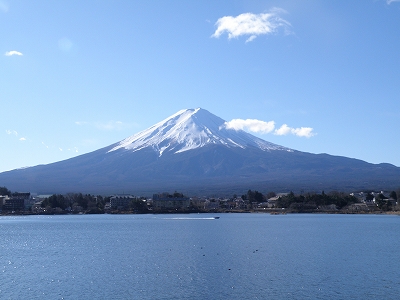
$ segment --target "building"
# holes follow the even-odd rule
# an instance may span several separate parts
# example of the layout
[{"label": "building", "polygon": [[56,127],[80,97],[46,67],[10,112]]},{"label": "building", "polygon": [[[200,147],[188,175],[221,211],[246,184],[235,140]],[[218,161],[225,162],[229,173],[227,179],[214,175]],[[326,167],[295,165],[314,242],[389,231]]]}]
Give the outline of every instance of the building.
[{"label": "building", "polygon": [[24,199],[11,197],[12,198],[5,199],[3,207],[3,210],[8,211],[19,211],[24,210],[25,206],[24,205]]},{"label": "building", "polygon": [[173,197],[172,195],[164,194],[154,194],[153,197],[153,209],[155,210],[170,209],[185,209],[189,207],[190,205],[190,198],[186,197]]},{"label": "building", "polygon": [[135,200],[135,197],[131,195],[115,195],[110,198],[110,207],[114,209],[123,209],[128,208],[132,200]]},{"label": "building", "polygon": [[3,210],[10,211],[20,211],[25,209],[25,203],[28,203],[30,200],[30,193],[14,193],[11,197],[3,199]]},{"label": "building", "polygon": [[1,212],[5,203],[5,200],[9,198],[7,195],[0,195],[0,210]]}]

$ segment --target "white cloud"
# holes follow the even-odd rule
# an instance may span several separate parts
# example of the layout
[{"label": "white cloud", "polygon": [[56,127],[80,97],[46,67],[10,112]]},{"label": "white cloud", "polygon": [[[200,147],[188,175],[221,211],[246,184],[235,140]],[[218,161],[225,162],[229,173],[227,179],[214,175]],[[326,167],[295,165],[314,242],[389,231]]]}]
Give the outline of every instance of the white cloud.
[{"label": "white cloud", "polygon": [[225,123],[225,128],[229,129],[250,131],[250,132],[266,134],[273,132],[273,134],[281,136],[291,134],[295,135],[299,137],[305,137],[309,138],[315,135],[313,128],[307,127],[294,128],[290,127],[286,124],[283,124],[279,129],[275,129],[275,121],[269,121],[267,122],[255,119],[234,119],[230,121]]},{"label": "white cloud", "polygon": [[267,122],[254,119],[245,119],[247,120],[239,119],[234,119],[230,121],[225,123],[225,125],[227,129],[243,130],[248,130],[252,132],[263,133],[269,133],[274,130],[275,126],[275,122],[271,121]]},{"label": "white cloud", "polygon": [[305,137],[309,138],[315,135],[314,131],[313,133],[313,128],[308,127],[292,128],[287,125],[288,124],[283,124],[280,128],[275,130],[274,133],[276,135],[285,135],[292,134],[301,137]]},{"label": "white cloud", "polygon": [[245,42],[252,42],[257,36],[276,33],[279,28],[283,28],[286,34],[290,33],[291,24],[279,16],[282,13],[287,13],[283,9],[275,8],[266,13],[257,14],[249,13],[244,13],[235,17],[231,16],[225,16],[217,20],[216,24],[217,28],[213,35],[211,37],[219,38],[222,34],[227,33],[228,35],[228,39],[237,38],[241,36],[250,36]]},{"label": "white cloud", "polygon": [[394,2],[400,2],[400,0],[386,0],[386,3],[389,5]]},{"label": "white cloud", "polygon": [[18,132],[14,130],[6,130],[6,134],[11,135],[13,135],[18,136]]},{"label": "white cloud", "polygon": [[287,134],[291,133],[291,129],[287,124],[283,124],[280,128],[275,130],[275,134],[278,135],[287,135]]},{"label": "white cloud", "polygon": [[15,55],[20,56],[24,55],[22,53],[18,51],[13,50],[11,51],[5,52],[5,56],[11,56]]},{"label": "white cloud", "polygon": [[313,133],[313,128],[307,127],[299,127],[301,128],[296,128],[292,130],[294,134],[300,137],[305,137],[309,138],[315,135],[315,133]]},{"label": "white cloud", "polygon": [[[18,138],[18,132],[14,130],[6,130],[6,134],[11,135],[13,135]],[[21,137],[17,140],[21,141],[25,141],[28,140],[24,137]]]},{"label": "white cloud", "polygon": [[256,37],[256,35],[253,35],[251,36],[247,39],[245,43],[247,43],[253,41]]}]

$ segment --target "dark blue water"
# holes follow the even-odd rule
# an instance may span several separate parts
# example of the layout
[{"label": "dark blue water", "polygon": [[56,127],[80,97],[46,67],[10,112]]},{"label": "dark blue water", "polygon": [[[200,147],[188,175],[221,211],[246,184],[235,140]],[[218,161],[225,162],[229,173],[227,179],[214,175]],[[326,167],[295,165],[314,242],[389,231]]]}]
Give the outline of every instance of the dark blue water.
[{"label": "dark blue water", "polygon": [[101,215],[0,217],[0,299],[398,299],[400,294],[400,216],[355,215],[314,215],[220,214],[219,220],[209,219],[212,215]]}]

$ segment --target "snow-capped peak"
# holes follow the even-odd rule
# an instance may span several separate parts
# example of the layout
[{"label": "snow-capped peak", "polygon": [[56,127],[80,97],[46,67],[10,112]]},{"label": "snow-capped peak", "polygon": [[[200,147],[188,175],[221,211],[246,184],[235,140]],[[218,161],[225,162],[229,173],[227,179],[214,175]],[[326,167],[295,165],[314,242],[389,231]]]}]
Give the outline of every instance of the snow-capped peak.
[{"label": "snow-capped peak", "polygon": [[281,150],[290,151],[290,149],[267,142],[241,130],[227,129],[224,120],[201,108],[194,109],[186,109],[179,111],[173,115],[143,131],[129,137],[116,144],[109,152],[121,149],[136,151],[150,147],[161,156],[164,152],[169,151],[176,153],[187,151],[211,144],[220,144],[229,147],[238,147],[242,148],[251,147],[255,147],[265,151],[272,150]]}]

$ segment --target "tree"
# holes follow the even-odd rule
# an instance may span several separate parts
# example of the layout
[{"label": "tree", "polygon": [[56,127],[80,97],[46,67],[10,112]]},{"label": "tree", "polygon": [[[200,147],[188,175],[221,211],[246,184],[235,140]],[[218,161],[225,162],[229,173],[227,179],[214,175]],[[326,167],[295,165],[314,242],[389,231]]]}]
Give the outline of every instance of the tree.
[{"label": "tree", "polygon": [[367,193],[366,198],[367,201],[372,201],[374,199],[374,195],[373,197],[372,193],[368,192],[370,193]]},{"label": "tree", "polygon": [[11,191],[9,190],[5,187],[0,187],[0,195],[7,196],[5,195],[9,196],[11,195]]},{"label": "tree", "polygon": [[58,207],[64,210],[64,209],[68,207],[68,204],[64,196],[59,194],[57,195],[55,194],[43,200],[41,206],[43,208],[48,207],[52,208],[56,208]]},{"label": "tree", "polygon": [[254,198],[256,202],[260,203],[264,201],[264,197],[263,194],[257,191],[255,191],[254,194]]},{"label": "tree", "polygon": [[136,198],[130,202],[129,206],[134,212],[143,213],[148,212],[147,205],[144,199],[140,198]]},{"label": "tree", "polygon": [[184,198],[184,195],[183,194],[176,191],[175,191],[173,195],[171,196],[174,198]]},{"label": "tree", "polygon": [[397,200],[397,193],[394,191],[392,191],[389,196],[391,196],[389,197],[395,200]]}]

